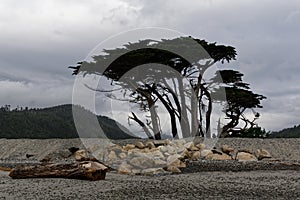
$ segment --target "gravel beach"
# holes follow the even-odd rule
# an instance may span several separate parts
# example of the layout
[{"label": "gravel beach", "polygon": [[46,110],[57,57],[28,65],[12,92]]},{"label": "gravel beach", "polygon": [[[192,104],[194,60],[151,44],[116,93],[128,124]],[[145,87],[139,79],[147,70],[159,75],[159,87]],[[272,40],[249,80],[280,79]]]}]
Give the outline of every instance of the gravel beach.
[{"label": "gravel beach", "polygon": [[88,181],[64,179],[22,179],[18,180],[12,179],[4,173],[0,173],[0,199],[97,199],[193,199],[197,198],[218,199],[300,199],[300,184],[299,186],[300,175],[299,171],[293,171],[286,170],[282,171],[260,171],[238,172],[206,172],[160,176],[131,176],[112,173],[107,174],[106,180],[93,182]]},{"label": "gravel beach", "polygon": [[[300,172],[299,167],[280,167],[263,163],[253,163],[243,164],[235,162],[221,162],[212,163],[200,162],[190,162],[182,174],[147,176],[141,176],[121,175],[114,172],[108,172],[105,180],[92,182],[90,181],[63,179],[11,179],[6,172],[0,172],[0,199],[190,199],[194,198],[217,199],[300,199]],[[34,159],[39,159],[46,155],[51,155],[58,156],[65,153],[68,147],[84,147],[79,139],[73,139],[63,140],[59,139],[43,140],[12,140],[0,139],[0,166],[11,161],[26,161],[26,154],[33,154],[35,158],[27,161],[34,161]],[[300,163],[299,139],[243,139],[230,139],[219,139],[215,146],[219,146],[225,144],[238,148],[253,149],[264,148],[271,152],[272,156],[280,161]],[[209,170],[199,170],[205,168]]]}]

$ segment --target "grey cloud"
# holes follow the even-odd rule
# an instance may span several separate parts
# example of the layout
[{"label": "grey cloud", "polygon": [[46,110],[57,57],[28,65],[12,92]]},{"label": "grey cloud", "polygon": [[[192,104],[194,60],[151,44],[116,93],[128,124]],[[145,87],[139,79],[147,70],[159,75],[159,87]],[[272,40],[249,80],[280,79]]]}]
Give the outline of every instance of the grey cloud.
[{"label": "grey cloud", "polygon": [[[66,67],[80,60],[84,59],[97,44],[110,36],[129,29],[149,26],[153,26],[174,29],[198,38],[203,38],[209,41],[236,46],[238,53],[238,60],[222,67],[230,67],[245,73],[244,80],[250,83],[253,90],[268,97],[263,103],[264,109],[259,110],[262,115],[261,125],[271,130],[282,128],[299,123],[299,110],[300,106],[297,100],[299,96],[299,78],[300,72],[298,59],[300,50],[300,1],[292,0],[288,2],[277,0],[247,1],[210,0],[190,1],[152,1],[144,0],[82,1],[78,0],[54,1],[46,0],[42,2],[34,0],[24,1],[2,0],[0,10],[0,73],[0,104],[11,102],[16,105],[43,106],[67,102],[71,102],[72,83],[73,79],[70,72]],[[33,94],[28,97],[28,93]]]},{"label": "grey cloud", "polygon": [[42,82],[38,84],[16,81],[5,80],[0,82],[1,86],[0,91],[0,105],[9,104],[13,106],[11,107],[15,107],[19,105],[22,106],[36,107],[37,105],[40,107],[45,107],[50,105],[54,105],[70,103],[71,99],[72,89],[72,85],[67,81],[46,82]]}]

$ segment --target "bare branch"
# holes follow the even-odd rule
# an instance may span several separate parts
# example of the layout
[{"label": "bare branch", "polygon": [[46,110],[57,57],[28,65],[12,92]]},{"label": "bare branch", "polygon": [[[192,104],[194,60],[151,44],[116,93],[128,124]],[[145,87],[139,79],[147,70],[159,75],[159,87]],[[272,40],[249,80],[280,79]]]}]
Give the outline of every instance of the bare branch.
[{"label": "bare branch", "polygon": [[132,116],[134,117],[130,117],[129,115],[129,119],[131,119],[137,122],[143,129],[149,139],[154,139],[152,135],[146,125],[132,112]]},{"label": "bare branch", "polygon": [[104,90],[92,88],[92,87],[86,84],[84,84],[84,86],[91,90],[98,92],[110,92],[119,91],[123,89],[125,88],[120,88],[109,90]]}]

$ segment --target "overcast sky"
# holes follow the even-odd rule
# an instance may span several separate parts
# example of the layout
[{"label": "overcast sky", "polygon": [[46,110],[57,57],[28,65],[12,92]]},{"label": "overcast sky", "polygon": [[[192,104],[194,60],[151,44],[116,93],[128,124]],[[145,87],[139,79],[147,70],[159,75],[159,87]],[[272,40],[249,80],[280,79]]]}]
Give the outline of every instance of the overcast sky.
[{"label": "overcast sky", "polygon": [[0,105],[8,104],[35,107],[42,107],[68,103],[72,103],[72,91],[74,78],[66,67],[84,59],[96,45],[109,37],[118,33],[136,28],[151,27],[159,27],[173,29],[195,37],[236,47],[238,54],[237,61],[230,65],[245,74],[244,80],[249,83],[253,91],[268,97],[263,103],[264,108],[258,111],[262,114],[259,124],[269,130],[276,130],[299,124],[300,112],[300,70],[299,66],[300,46],[300,1],[296,0],[283,1],[279,0],[194,0],[189,1],[169,0],[111,0],[107,1],[101,0],[25,0],[0,0]]}]

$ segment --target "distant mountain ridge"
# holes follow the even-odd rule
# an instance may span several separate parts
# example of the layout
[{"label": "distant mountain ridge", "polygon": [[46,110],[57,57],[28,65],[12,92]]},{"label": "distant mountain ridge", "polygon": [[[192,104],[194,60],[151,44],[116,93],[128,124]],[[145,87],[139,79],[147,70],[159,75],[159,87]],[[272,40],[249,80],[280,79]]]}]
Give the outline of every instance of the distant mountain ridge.
[{"label": "distant mountain ridge", "polygon": [[[20,110],[16,109],[12,110],[2,107],[0,110],[0,138],[8,138],[6,139],[19,138],[46,139],[51,138],[79,138],[73,119],[72,108],[72,104],[66,104],[52,107],[37,109],[36,108],[30,109],[26,108]],[[99,136],[94,133],[100,130],[88,129],[87,133],[83,136],[88,137],[106,137],[110,139],[122,139],[135,138],[126,128],[114,120],[105,116],[96,116],[105,135]],[[90,118],[94,118],[96,115],[80,106],[75,107],[80,110],[82,116]],[[86,123],[85,128],[89,126]]]},{"label": "distant mountain ridge", "polygon": [[295,126],[291,128],[286,128],[280,131],[274,132],[271,133],[269,137],[270,138],[300,138],[300,125],[296,126]]}]

